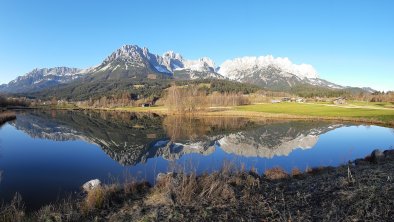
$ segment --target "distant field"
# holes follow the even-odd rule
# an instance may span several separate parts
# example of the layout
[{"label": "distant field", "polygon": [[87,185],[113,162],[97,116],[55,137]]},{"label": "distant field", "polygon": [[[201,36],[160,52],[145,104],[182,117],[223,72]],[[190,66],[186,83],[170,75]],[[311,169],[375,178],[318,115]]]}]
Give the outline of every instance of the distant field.
[{"label": "distant field", "polygon": [[361,108],[352,108],[348,106],[332,106],[320,104],[311,104],[289,103],[284,103],[272,104],[269,103],[265,104],[260,104],[243,106],[235,107],[235,110],[240,111],[248,111],[280,114],[299,115],[303,116],[326,117],[351,118],[359,118],[372,119],[386,122],[390,122],[394,121],[394,109],[383,109]]},{"label": "distant field", "polygon": [[350,103],[349,101],[349,106],[363,106],[368,107],[385,108],[394,108],[394,103],[386,102],[371,102],[355,101],[351,101]]},{"label": "distant field", "polygon": [[114,110],[121,111],[138,112],[166,112],[167,110],[168,109],[162,106],[154,106],[152,107],[122,107],[114,108]]}]

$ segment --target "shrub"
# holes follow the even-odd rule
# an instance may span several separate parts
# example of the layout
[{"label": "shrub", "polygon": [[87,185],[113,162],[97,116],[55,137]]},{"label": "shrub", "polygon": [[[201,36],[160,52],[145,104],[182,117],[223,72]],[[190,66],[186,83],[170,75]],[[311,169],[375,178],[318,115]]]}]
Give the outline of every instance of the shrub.
[{"label": "shrub", "polygon": [[21,198],[20,194],[16,193],[14,197],[9,205],[1,205],[0,208],[0,221],[7,222],[16,222],[23,221],[24,215],[25,217],[24,209],[24,205]]},{"label": "shrub", "polygon": [[299,169],[295,167],[295,168],[292,169],[291,174],[292,177],[296,177],[301,175],[302,173]]},{"label": "shrub", "polygon": [[268,179],[272,180],[288,178],[289,176],[283,169],[279,167],[277,167],[270,169],[266,170],[264,174]]},{"label": "shrub", "polygon": [[108,193],[106,189],[104,187],[100,186],[96,188],[91,190],[88,192],[84,202],[82,206],[84,212],[89,211],[90,211],[94,209],[101,208],[103,207],[108,198]]}]

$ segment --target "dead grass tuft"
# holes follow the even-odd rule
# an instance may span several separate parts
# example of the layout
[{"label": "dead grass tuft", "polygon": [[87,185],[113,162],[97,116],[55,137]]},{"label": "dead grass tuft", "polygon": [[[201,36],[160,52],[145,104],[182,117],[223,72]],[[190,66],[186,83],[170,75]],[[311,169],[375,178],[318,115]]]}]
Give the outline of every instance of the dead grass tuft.
[{"label": "dead grass tuft", "polygon": [[109,200],[114,194],[120,190],[119,186],[118,184],[115,184],[111,185],[99,186],[94,189],[90,190],[87,194],[81,206],[82,211],[86,213],[95,209],[99,209],[104,207],[107,203],[108,204]]},{"label": "dead grass tuft", "polygon": [[292,177],[299,177],[302,173],[300,169],[299,171],[299,169],[295,167],[295,168],[292,169],[291,174]]},{"label": "dead grass tuft", "polygon": [[8,112],[10,111],[1,112],[0,110],[0,126],[6,122],[9,121],[16,119],[16,116],[14,112]]},{"label": "dead grass tuft", "polygon": [[318,174],[327,170],[328,168],[329,170],[329,167],[319,166],[320,167],[307,168],[306,173],[314,175]]},{"label": "dead grass tuft", "polygon": [[37,213],[37,219],[40,221],[51,221],[58,222],[62,221],[62,216],[60,212],[52,205],[47,205],[40,209]]},{"label": "dead grass tuft", "polygon": [[123,186],[123,190],[126,195],[130,195],[139,194],[149,189],[150,187],[149,183],[147,182],[137,182],[133,181],[135,182],[129,182],[124,184]]},{"label": "dead grass tuft", "polygon": [[24,205],[20,194],[16,193],[10,204],[6,205],[1,205],[0,208],[0,221],[7,222],[16,222],[23,221],[23,220],[25,216],[24,209]]},{"label": "dead grass tuft", "polygon": [[267,178],[271,180],[284,179],[289,177],[289,176],[283,169],[279,167],[277,167],[270,169],[266,170],[264,174]]},{"label": "dead grass tuft", "polygon": [[[234,182],[234,175],[230,172],[234,169],[228,165],[220,171],[209,174],[204,174],[197,177],[195,173],[185,174],[186,173],[169,174],[159,180],[153,188],[145,201],[146,204],[151,205],[171,205],[175,204],[186,205],[190,205],[197,202],[208,202],[212,205],[220,204],[235,201],[235,191],[232,185]],[[252,187],[256,183],[255,179],[251,176],[252,180],[248,180]],[[241,179],[234,183],[244,184],[245,182]]]},{"label": "dead grass tuft", "polygon": [[226,201],[234,201],[235,199],[235,194],[234,190],[230,184],[230,178],[227,174],[222,174],[222,172],[217,172],[219,173],[214,173],[209,175],[205,175],[205,176],[201,178],[200,184],[200,188],[201,192],[200,191],[199,197],[212,202],[212,203]]}]

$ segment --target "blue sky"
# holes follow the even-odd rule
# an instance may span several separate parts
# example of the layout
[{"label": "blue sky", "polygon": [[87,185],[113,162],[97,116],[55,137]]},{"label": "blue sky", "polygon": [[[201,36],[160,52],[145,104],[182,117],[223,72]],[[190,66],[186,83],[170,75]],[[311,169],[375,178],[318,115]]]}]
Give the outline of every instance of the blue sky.
[{"label": "blue sky", "polygon": [[389,0],[367,1],[363,0],[275,1],[203,1],[154,1],[150,0],[132,1],[49,0],[39,1],[0,0],[0,83],[5,83],[35,68],[66,66],[84,68],[98,64],[110,53],[124,44],[135,44],[149,48],[151,52],[159,54],[169,50],[179,52],[189,59],[209,56],[219,65],[226,59],[244,56],[255,56],[271,54],[276,57],[287,57],[295,63],[305,63],[313,65],[322,78],[339,84],[357,86],[369,86],[381,90],[394,90],[394,1]]}]

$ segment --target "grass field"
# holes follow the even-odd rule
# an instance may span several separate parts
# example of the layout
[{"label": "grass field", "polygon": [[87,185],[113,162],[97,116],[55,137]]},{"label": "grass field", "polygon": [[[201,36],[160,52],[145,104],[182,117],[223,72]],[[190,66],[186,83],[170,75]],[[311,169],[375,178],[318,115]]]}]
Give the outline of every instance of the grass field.
[{"label": "grass field", "polygon": [[349,104],[349,106],[357,106],[375,108],[394,108],[394,103],[386,102],[373,102],[355,101],[350,101]]},{"label": "grass field", "polygon": [[162,106],[153,106],[151,107],[118,107],[113,109],[113,110],[120,111],[138,112],[151,112],[162,113],[166,113],[168,109]]},{"label": "grass field", "polygon": [[240,111],[261,112],[265,113],[284,114],[301,116],[324,117],[349,118],[356,118],[369,119],[376,120],[384,122],[394,122],[394,109],[383,109],[361,108],[352,108],[348,106],[331,106],[320,104],[311,104],[289,103],[270,104],[260,104],[243,106],[235,107],[235,110]]},{"label": "grass field", "polygon": [[[394,108],[391,108],[392,103],[377,103],[355,102],[349,102],[348,104],[340,105],[317,103],[295,103],[286,102],[277,104],[268,103],[229,107],[211,107],[204,111],[199,111],[193,114],[204,116],[235,116],[244,117],[296,119],[316,119],[339,120],[352,121],[381,124],[394,126]],[[103,108],[92,108],[95,110],[121,111],[130,112],[153,113],[166,115],[167,114],[177,114],[182,115],[186,113],[177,113],[171,112],[164,106],[155,106],[151,107],[125,107]],[[69,107],[55,107],[59,109],[75,109],[74,105]],[[77,107],[83,109],[93,109],[89,107]],[[47,108],[54,108],[50,106],[44,106]],[[44,107],[35,107],[39,109]]]}]

